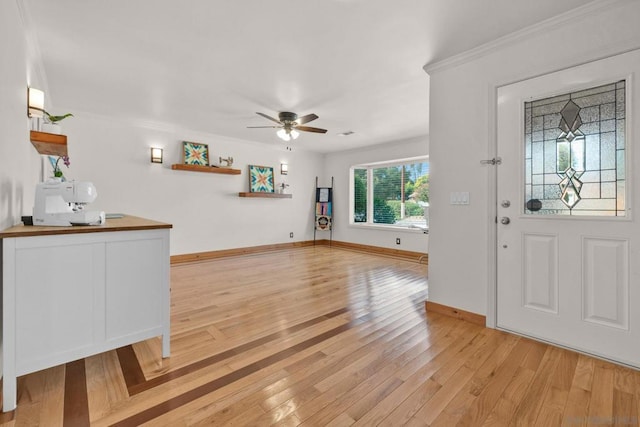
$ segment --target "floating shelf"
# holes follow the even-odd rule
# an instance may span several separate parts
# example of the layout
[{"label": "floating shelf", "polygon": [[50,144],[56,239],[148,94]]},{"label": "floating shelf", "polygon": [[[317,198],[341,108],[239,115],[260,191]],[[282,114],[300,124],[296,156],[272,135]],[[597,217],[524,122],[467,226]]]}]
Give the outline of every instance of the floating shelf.
[{"label": "floating shelf", "polygon": [[57,156],[67,156],[67,136],[36,131],[31,130],[30,133],[30,138],[31,142],[38,152],[39,154]]},{"label": "floating shelf", "polygon": [[265,192],[240,192],[238,197],[247,197],[270,198],[292,198],[292,194],[273,193]]},{"label": "floating shelf", "polygon": [[213,173],[233,175],[237,175],[241,174],[241,170],[237,169],[217,167],[205,166],[198,165],[178,164],[172,164],[171,169],[176,170],[181,170],[197,172]]}]

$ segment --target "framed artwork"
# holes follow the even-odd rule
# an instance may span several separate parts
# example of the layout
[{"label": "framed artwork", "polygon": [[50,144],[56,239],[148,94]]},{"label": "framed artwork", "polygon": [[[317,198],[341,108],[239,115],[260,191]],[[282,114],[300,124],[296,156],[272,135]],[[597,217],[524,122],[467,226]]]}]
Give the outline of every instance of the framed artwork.
[{"label": "framed artwork", "polygon": [[249,165],[250,192],[265,192],[274,193],[274,176],[273,167],[252,165]]},{"label": "framed artwork", "polygon": [[184,164],[191,165],[196,165],[209,166],[209,154],[208,145],[194,142],[183,141],[183,152]]},{"label": "framed artwork", "polygon": [[324,215],[318,215],[316,218],[316,229],[319,230],[327,230],[331,229],[331,217]]},{"label": "framed artwork", "polygon": [[329,188],[319,188],[318,202],[329,202]]}]

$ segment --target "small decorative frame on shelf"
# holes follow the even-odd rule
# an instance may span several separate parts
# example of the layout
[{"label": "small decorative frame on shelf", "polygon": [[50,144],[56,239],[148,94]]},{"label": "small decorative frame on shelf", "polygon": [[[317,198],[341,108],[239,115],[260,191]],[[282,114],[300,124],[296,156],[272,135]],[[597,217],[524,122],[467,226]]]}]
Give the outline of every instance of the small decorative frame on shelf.
[{"label": "small decorative frame on shelf", "polygon": [[250,193],[274,193],[274,178],[273,167],[253,165],[249,165],[249,183]]},{"label": "small decorative frame on shelf", "polygon": [[209,152],[208,145],[194,142],[183,141],[183,158],[184,164],[189,165],[209,166]]}]

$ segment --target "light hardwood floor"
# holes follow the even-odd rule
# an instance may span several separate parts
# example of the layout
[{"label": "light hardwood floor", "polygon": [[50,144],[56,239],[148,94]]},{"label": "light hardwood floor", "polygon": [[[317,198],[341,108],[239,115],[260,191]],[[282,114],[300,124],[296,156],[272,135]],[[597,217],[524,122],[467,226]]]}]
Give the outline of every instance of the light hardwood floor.
[{"label": "light hardwood floor", "polygon": [[242,257],[233,257],[172,267],[172,358],[162,360],[158,338],[22,377],[18,381],[18,410],[1,416],[2,425],[182,426],[186,425],[291,426],[362,426],[543,425],[638,425],[640,394],[640,373],[579,354],[423,310],[427,294],[426,265],[327,247],[309,247]]}]

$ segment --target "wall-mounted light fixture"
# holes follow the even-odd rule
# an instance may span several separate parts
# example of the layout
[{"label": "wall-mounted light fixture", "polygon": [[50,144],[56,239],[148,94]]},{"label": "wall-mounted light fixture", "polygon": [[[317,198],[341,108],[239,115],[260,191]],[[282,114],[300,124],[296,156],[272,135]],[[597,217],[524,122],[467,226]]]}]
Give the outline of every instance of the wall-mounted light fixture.
[{"label": "wall-mounted light fixture", "polygon": [[280,170],[281,175],[288,175],[288,164],[286,163],[281,163],[281,172]]},{"label": "wall-mounted light fixture", "polygon": [[34,88],[28,87],[28,117],[32,118],[33,117],[42,118],[44,115],[44,92],[40,90]]},{"label": "wall-mounted light fixture", "polygon": [[156,148],[152,147],[151,150],[151,162],[153,163],[157,163],[162,164],[163,162],[163,149],[161,148]]}]

